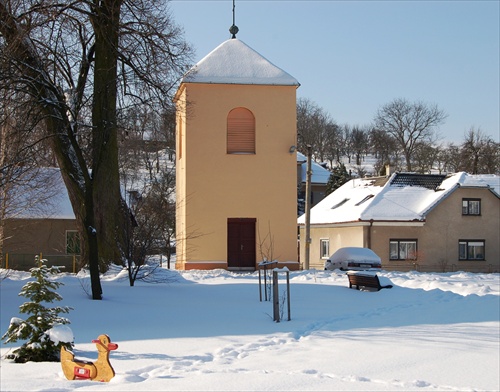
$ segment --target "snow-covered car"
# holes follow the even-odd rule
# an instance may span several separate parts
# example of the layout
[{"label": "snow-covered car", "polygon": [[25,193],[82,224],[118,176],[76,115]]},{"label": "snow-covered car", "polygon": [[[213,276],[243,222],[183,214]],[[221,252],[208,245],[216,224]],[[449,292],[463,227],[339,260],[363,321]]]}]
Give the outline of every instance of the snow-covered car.
[{"label": "snow-covered car", "polygon": [[345,247],[339,249],[327,259],[324,266],[325,270],[333,270],[337,269],[344,270],[360,270],[381,269],[381,258],[374,252],[371,249],[359,247]]}]

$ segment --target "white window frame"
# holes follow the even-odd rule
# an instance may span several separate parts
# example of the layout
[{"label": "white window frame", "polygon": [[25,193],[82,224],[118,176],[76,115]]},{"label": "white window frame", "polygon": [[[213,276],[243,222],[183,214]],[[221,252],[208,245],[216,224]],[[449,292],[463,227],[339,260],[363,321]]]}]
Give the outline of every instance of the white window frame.
[{"label": "white window frame", "polygon": [[473,198],[466,198],[462,199],[462,215],[471,216],[480,216],[481,214],[481,199]]},{"label": "white window frame", "polygon": [[319,240],[320,244],[320,258],[323,259],[327,259],[330,257],[329,250],[329,239],[327,238],[323,238]]},{"label": "white window frame", "polygon": [[413,261],[417,260],[418,248],[418,243],[417,239],[390,239],[389,256],[389,260],[408,260]]}]

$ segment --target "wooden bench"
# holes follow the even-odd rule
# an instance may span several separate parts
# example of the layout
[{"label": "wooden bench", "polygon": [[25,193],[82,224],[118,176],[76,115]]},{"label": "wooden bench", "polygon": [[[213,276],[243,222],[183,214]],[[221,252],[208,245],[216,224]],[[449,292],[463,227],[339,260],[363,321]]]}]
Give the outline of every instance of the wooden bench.
[{"label": "wooden bench", "polygon": [[392,285],[388,285],[382,286],[379,279],[377,275],[372,275],[356,273],[349,273],[348,271],[347,275],[349,280],[349,288],[356,286],[357,291],[362,287],[374,288],[378,291],[384,288],[392,288]]}]

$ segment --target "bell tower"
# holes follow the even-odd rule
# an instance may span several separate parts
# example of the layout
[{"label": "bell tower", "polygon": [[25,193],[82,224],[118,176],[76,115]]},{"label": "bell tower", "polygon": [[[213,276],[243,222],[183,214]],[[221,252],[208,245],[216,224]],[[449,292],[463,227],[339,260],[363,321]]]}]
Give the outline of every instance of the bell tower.
[{"label": "bell tower", "polygon": [[297,254],[296,192],[297,188],[296,153],[292,146],[296,146],[296,90],[299,85],[298,81],[237,38],[238,29],[234,23],[234,4],[233,0],[233,24],[230,29],[231,38],[225,41],[207,55],[185,74],[175,97],[177,112],[176,138],[177,210],[176,232],[178,269],[206,269],[255,270],[259,262],[272,259],[291,269],[298,269]]}]

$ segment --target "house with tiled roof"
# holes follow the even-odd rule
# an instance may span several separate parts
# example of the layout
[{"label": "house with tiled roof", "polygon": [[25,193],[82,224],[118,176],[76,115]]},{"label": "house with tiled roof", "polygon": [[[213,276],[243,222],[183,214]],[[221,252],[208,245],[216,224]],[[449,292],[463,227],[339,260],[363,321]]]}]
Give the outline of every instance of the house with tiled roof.
[{"label": "house with tiled roof", "polygon": [[[451,271],[462,270],[474,272],[500,272],[500,177],[493,175],[472,175],[463,172],[449,175],[427,175],[411,173],[395,173],[389,177],[354,179],[348,182],[324,199],[310,211],[310,267],[322,269],[325,260],[339,248],[350,246],[365,247],[373,250],[382,258],[382,268],[389,270]],[[300,233],[300,259],[305,260],[305,215],[298,218]]]}]

